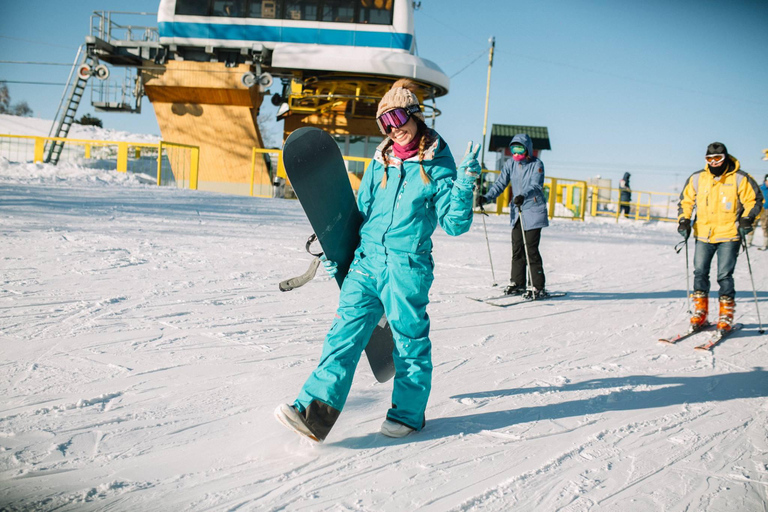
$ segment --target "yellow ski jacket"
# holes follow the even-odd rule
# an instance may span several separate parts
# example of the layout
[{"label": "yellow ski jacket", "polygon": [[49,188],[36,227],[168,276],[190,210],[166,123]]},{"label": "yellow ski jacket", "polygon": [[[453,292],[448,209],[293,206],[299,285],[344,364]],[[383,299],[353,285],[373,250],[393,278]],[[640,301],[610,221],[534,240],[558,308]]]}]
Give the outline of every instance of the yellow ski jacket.
[{"label": "yellow ski jacket", "polygon": [[681,193],[678,208],[678,220],[692,218],[694,206],[696,210],[696,219],[693,225],[693,234],[696,239],[708,243],[718,243],[739,240],[738,221],[742,216],[755,219],[762,209],[763,197],[758,185],[749,174],[741,170],[739,161],[728,154],[732,167],[718,178],[709,171],[709,165],[691,175],[688,179]]}]

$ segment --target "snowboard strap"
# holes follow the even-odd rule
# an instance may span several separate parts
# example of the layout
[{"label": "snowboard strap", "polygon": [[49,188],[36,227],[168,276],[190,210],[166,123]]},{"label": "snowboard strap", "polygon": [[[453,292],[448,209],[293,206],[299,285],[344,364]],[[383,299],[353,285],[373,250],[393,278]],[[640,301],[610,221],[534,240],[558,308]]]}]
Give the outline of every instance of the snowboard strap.
[{"label": "snowboard strap", "polygon": [[302,286],[314,278],[321,262],[320,257],[324,252],[314,253],[310,250],[311,245],[317,240],[317,236],[313,233],[308,239],[305,246],[306,251],[315,257],[311,262],[306,272],[299,276],[285,280],[279,283],[279,289],[284,292],[289,291]]}]

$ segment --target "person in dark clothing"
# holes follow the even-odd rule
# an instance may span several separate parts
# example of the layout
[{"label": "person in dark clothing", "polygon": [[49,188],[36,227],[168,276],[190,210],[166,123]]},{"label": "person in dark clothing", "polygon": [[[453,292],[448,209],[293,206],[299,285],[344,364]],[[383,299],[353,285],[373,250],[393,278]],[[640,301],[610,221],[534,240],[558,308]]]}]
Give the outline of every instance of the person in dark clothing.
[{"label": "person in dark clothing", "polygon": [[629,172],[625,172],[622,180],[620,180],[620,204],[619,213],[623,212],[625,217],[629,217],[631,197],[631,190],[629,181],[631,176]]},{"label": "person in dark clothing", "polygon": [[[494,200],[510,185],[512,201],[510,212],[510,222],[513,228],[511,237],[512,245],[512,257],[510,282],[504,293],[511,295],[520,295],[528,292],[534,298],[546,295],[545,286],[545,276],[539,246],[542,228],[548,226],[548,209],[543,190],[544,178],[544,163],[533,155],[532,141],[527,134],[516,134],[510,144],[512,158],[503,165],[499,178],[495,181],[486,194],[477,196],[478,207]],[[526,284],[526,271],[529,265],[532,290],[528,290]],[[522,220],[518,212],[518,207],[522,210]]]}]

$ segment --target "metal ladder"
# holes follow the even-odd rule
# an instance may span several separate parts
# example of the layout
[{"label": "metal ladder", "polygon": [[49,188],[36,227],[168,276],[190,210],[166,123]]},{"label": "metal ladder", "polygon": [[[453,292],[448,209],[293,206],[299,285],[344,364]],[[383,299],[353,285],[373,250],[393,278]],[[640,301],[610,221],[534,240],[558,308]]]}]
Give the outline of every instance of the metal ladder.
[{"label": "metal ladder", "polygon": [[[88,64],[93,70],[94,66],[94,60],[85,50],[85,45],[81,45],[79,49],[69,76],[53,122],[48,137],[66,138],[75,119],[76,113],[86,87],[88,76],[84,79],[79,76],[78,69],[84,64]],[[45,163],[57,164],[64,146],[64,141],[57,140],[49,142],[45,159]]]}]

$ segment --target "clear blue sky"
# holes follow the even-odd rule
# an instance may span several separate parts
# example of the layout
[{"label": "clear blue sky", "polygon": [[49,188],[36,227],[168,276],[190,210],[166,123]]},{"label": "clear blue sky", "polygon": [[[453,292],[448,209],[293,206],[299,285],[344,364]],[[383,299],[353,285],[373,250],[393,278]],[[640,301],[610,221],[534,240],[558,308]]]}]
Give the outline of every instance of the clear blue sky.
[{"label": "clear blue sky", "polygon": [[[768,147],[768,5],[767,1],[653,0],[543,0],[527,2],[508,0],[423,0],[415,19],[419,55],[438,63],[451,78],[450,94],[437,100],[442,113],[436,127],[459,157],[469,140],[481,140],[486,86],[488,38],[496,36],[496,54],[492,75],[488,134],[492,123],[548,126],[553,150],[542,152],[548,175],[585,180],[598,174],[617,181],[625,171],[631,172],[634,190],[670,191],[681,184],[690,173],[702,167],[705,148],[709,142],[721,140],[759,182],[768,171],[768,161],[762,161],[762,150]],[[71,63],[89,28],[89,17],[93,10],[156,11],[159,1],[38,0],[30,2],[4,2],[0,25],[0,60]],[[12,101],[27,101],[37,117],[53,118],[63,87],[9,83]],[[69,67],[0,64],[0,80],[64,83]],[[108,128],[160,134],[151,105],[145,97],[142,115],[98,114]],[[88,105],[82,105],[78,115],[91,111]]]}]

